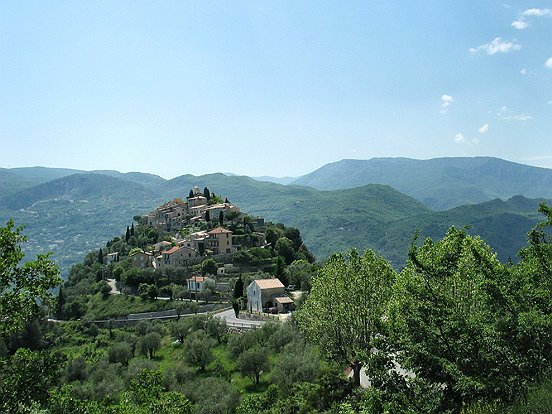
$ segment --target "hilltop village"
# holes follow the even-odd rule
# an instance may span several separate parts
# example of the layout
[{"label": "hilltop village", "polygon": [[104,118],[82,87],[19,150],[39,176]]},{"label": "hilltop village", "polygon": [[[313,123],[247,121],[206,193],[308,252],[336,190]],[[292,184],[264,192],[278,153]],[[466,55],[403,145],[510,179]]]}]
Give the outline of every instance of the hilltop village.
[{"label": "hilltop village", "polygon": [[[214,301],[234,301],[235,308],[251,313],[277,313],[288,312],[294,308],[293,300],[288,294],[294,287],[309,289],[311,273],[304,271],[305,266],[310,267],[315,259],[303,243],[298,229],[278,224],[268,223],[261,217],[254,217],[243,212],[227,199],[213,193],[206,187],[202,190],[196,185],[185,199],[177,198],[167,202],[142,216],[136,216],[123,237],[116,237],[98,252],[98,281],[111,281],[112,292],[105,287],[106,293],[120,292],[126,295],[155,299],[160,298]],[[64,316],[74,318],[85,312],[84,307],[75,306],[71,307],[66,306]],[[292,272],[289,268],[295,261],[303,272]]]}]

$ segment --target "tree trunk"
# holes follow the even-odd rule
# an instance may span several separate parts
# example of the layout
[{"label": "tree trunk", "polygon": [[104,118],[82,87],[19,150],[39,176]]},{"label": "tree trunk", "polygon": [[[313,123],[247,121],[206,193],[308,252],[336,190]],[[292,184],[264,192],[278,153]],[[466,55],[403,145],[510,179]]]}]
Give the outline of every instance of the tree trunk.
[{"label": "tree trunk", "polygon": [[356,362],[352,364],[353,373],[353,377],[354,385],[358,387],[360,386],[360,376],[362,365],[362,363],[360,362]]}]

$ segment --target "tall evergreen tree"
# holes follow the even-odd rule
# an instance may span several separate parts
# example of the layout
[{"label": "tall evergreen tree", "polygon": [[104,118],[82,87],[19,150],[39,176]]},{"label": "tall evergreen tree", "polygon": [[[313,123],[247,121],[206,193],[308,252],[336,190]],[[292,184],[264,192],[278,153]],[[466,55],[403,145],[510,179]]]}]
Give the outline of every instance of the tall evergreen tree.
[{"label": "tall evergreen tree", "polygon": [[128,242],[130,238],[130,230],[128,226],[127,227],[125,236],[125,240],[128,244]]},{"label": "tall evergreen tree", "polygon": [[203,193],[203,194],[207,199],[208,201],[211,197],[210,190],[206,187],[205,186]]},{"label": "tall evergreen tree", "polygon": [[212,221],[211,220],[210,213],[208,210],[205,213],[205,220],[208,222]]},{"label": "tall evergreen tree", "polygon": [[219,221],[220,225],[222,225],[224,221],[224,216],[223,211],[220,211],[219,214]]},{"label": "tall evergreen tree", "polygon": [[189,198],[193,198],[194,196],[193,190],[190,190],[188,197]]},{"label": "tall evergreen tree", "polygon": [[63,291],[63,287],[61,286],[60,286],[58,294],[58,296],[55,308],[55,316],[57,319],[61,319],[63,315],[63,307],[65,303],[65,295]]},{"label": "tall evergreen tree", "polygon": [[228,204],[230,203],[228,199],[229,198],[225,198],[225,203]]},{"label": "tall evergreen tree", "polygon": [[234,286],[233,297],[236,299],[243,297],[243,292],[244,284],[242,279],[241,276],[237,279],[237,280]]},{"label": "tall evergreen tree", "polygon": [[135,235],[135,231],[133,223],[131,224],[130,235],[133,236]]},{"label": "tall evergreen tree", "polygon": [[98,254],[98,263],[100,264],[104,264],[103,255],[102,249],[100,247]]}]

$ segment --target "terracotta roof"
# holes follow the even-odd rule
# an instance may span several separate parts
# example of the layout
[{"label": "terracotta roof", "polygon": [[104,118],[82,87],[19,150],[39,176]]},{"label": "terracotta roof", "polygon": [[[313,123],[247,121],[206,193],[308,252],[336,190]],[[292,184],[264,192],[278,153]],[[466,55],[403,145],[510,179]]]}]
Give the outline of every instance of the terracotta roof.
[{"label": "terracotta roof", "polygon": [[180,246],[176,246],[162,253],[167,254],[172,254],[181,249],[181,247]]},{"label": "terracotta roof", "polygon": [[200,283],[205,281],[209,278],[206,277],[198,276],[194,276],[191,278],[187,280],[197,281],[195,282],[200,282]]},{"label": "terracotta roof", "polygon": [[263,279],[255,280],[254,282],[262,289],[283,288],[284,288],[284,286],[280,280],[276,278],[272,278],[274,279]]},{"label": "terracotta roof", "polygon": [[284,304],[293,303],[293,300],[291,298],[287,297],[277,297],[273,299],[280,304]]},{"label": "terracotta roof", "polygon": [[223,227],[220,226],[208,232],[208,234],[217,234],[226,233],[230,233],[232,232],[228,230]]}]

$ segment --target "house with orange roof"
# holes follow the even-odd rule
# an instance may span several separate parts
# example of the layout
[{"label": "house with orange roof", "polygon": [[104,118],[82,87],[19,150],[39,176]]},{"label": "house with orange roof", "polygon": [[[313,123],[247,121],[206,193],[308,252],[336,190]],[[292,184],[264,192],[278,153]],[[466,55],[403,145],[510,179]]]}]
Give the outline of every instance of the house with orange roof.
[{"label": "house with orange roof", "polygon": [[208,237],[206,241],[206,248],[211,250],[213,254],[217,254],[232,253],[232,232],[221,226],[219,226],[212,230],[207,232]]},{"label": "house with orange roof", "polygon": [[199,276],[192,276],[191,278],[187,279],[187,287],[190,292],[200,292],[204,290],[205,288],[206,283],[210,281],[214,282],[213,280],[207,277]]},{"label": "house with orange roof", "polygon": [[194,259],[198,256],[198,252],[193,248],[186,246],[175,246],[168,250],[162,252],[162,259],[160,262],[160,267],[172,266],[175,267],[183,267],[187,265],[189,261]]},{"label": "house with orange roof", "polygon": [[278,312],[286,312],[292,310],[293,306],[293,301],[285,293],[285,287],[279,279],[275,278],[271,279],[260,279],[252,281],[247,288],[247,308],[249,312],[260,312],[267,311],[271,308],[276,308]]}]

